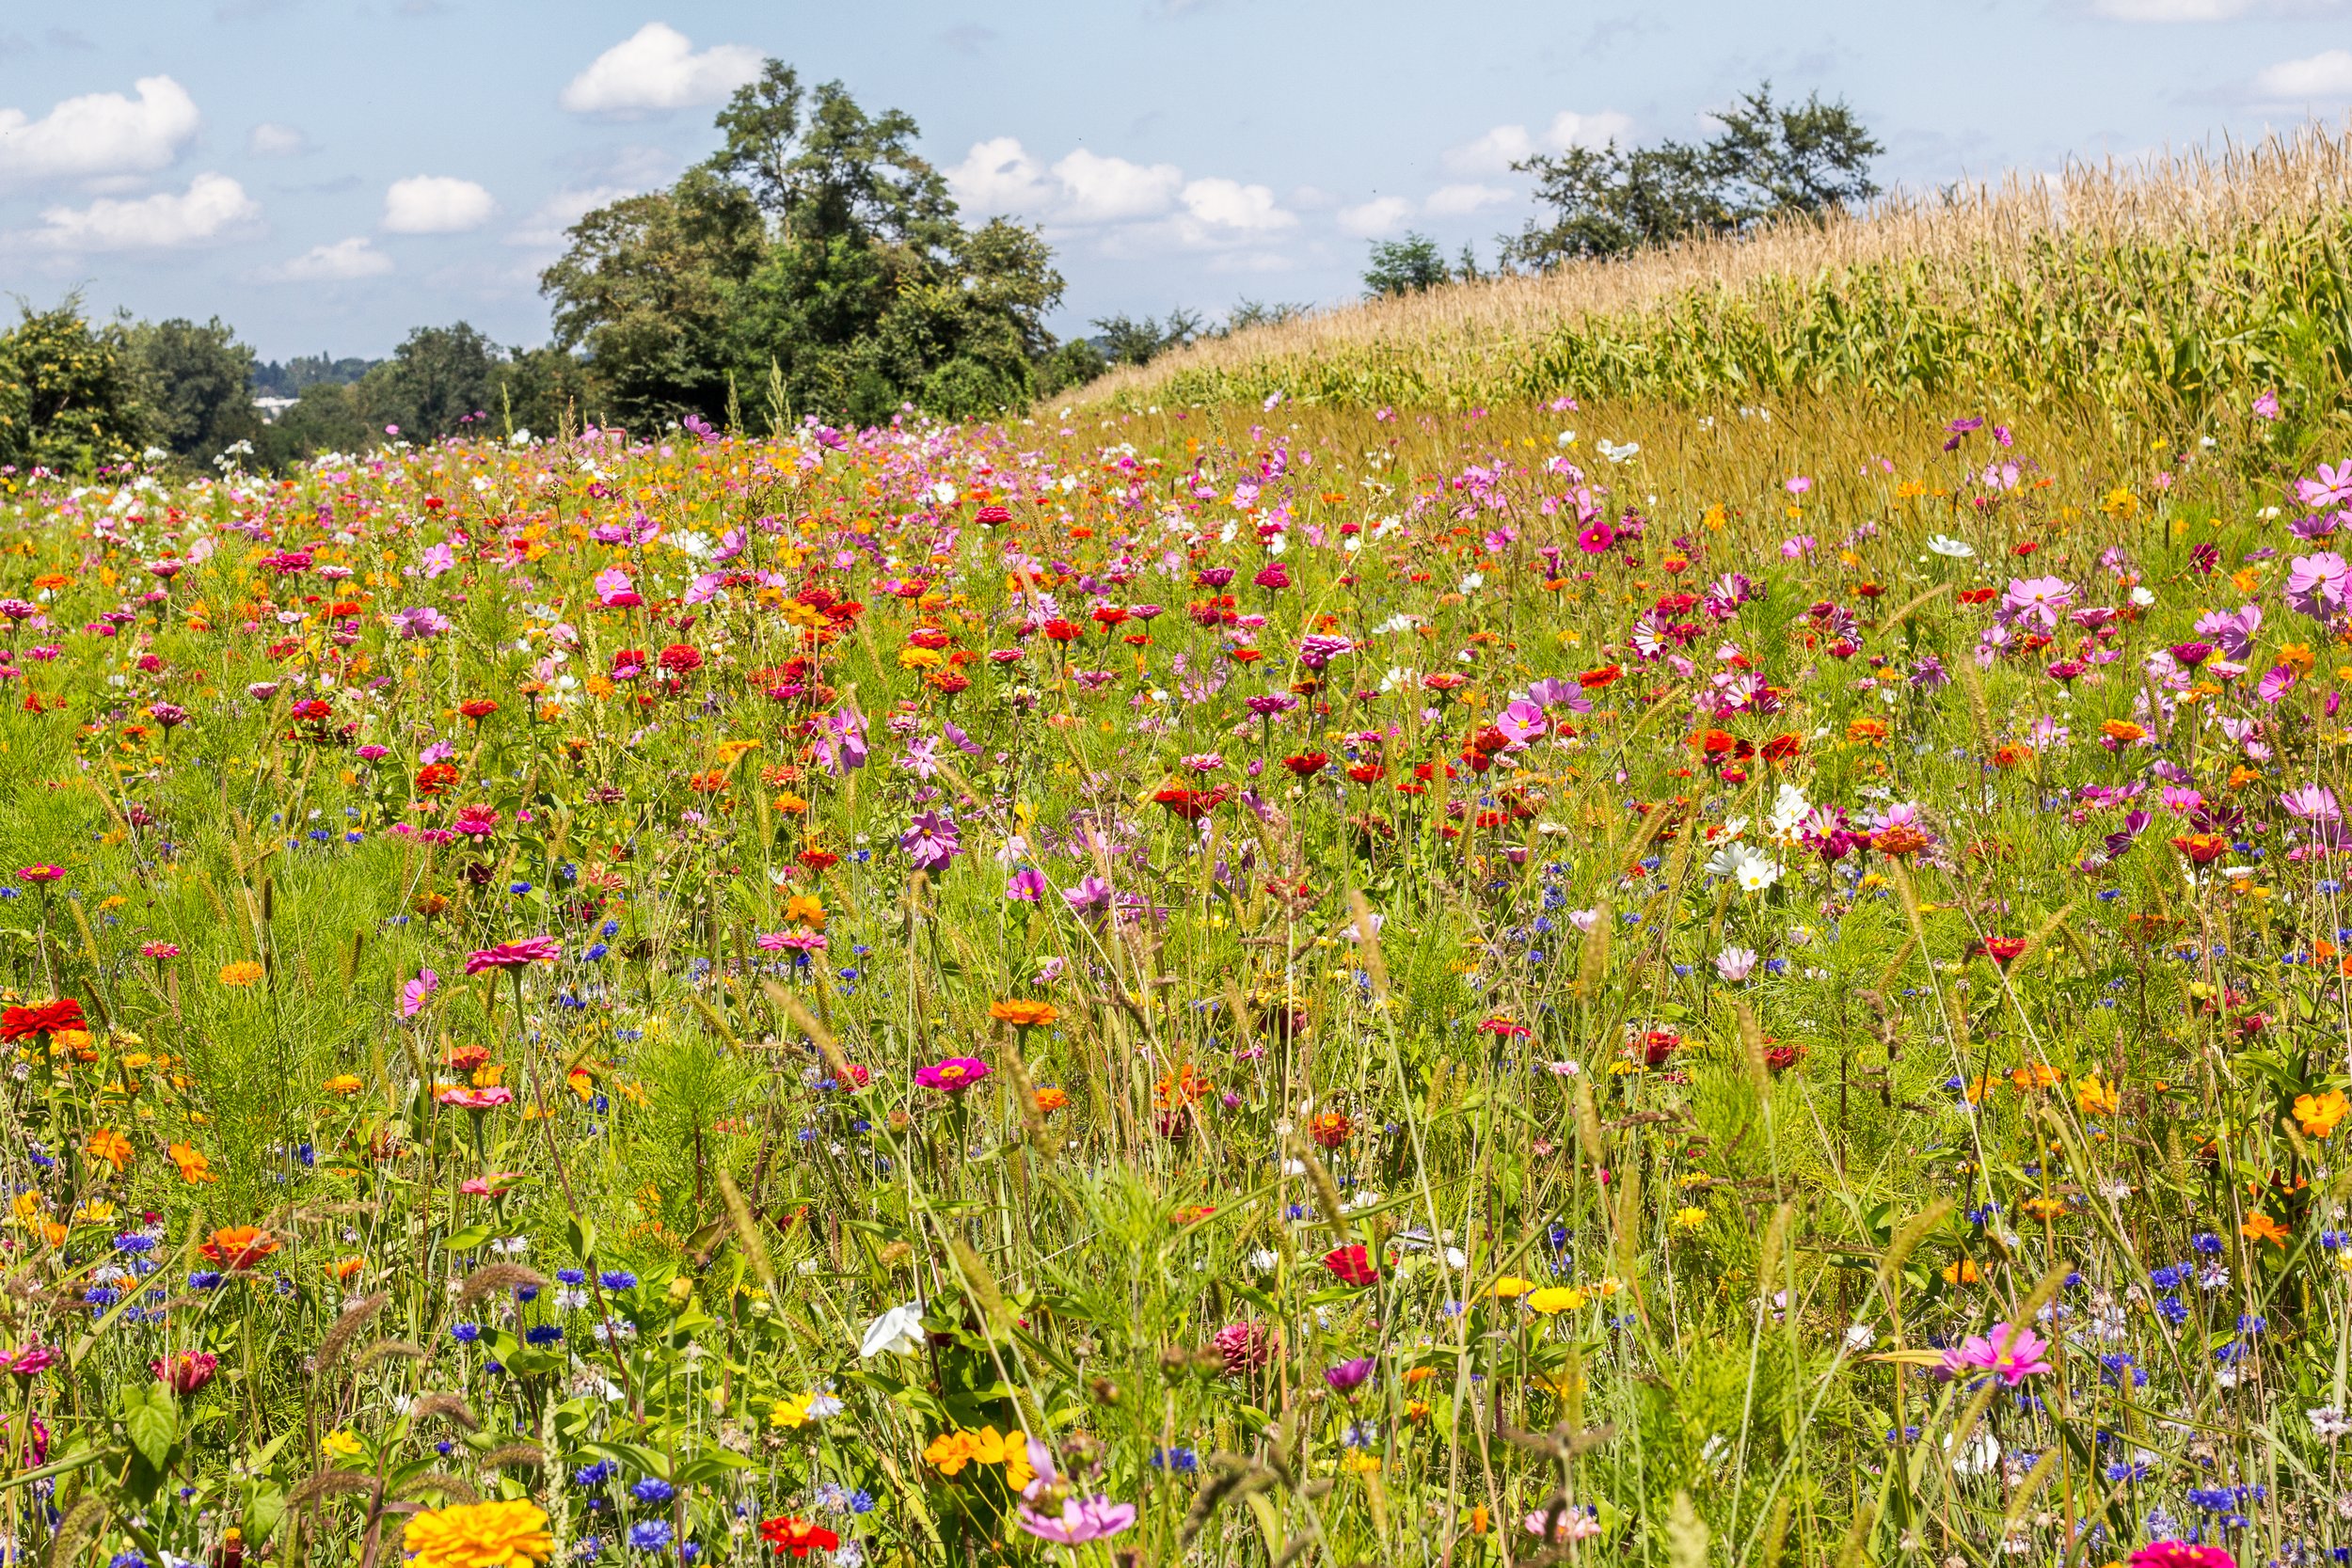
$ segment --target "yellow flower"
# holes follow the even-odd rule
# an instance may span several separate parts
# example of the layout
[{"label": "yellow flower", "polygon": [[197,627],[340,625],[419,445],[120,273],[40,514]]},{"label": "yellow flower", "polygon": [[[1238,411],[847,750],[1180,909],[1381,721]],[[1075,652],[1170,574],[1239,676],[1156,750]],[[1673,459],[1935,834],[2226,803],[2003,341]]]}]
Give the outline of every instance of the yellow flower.
[{"label": "yellow flower", "polygon": [[248,988],[258,983],[263,976],[264,971],[260,963],[247,960],[240,960],[223,966],[218,975],[221,985],[240,989]]},{"label": "yellow flower", "polygon": [[815,1396],[808,1394],[782,1398],[771,1409],[770,1425],[784,1430],[792,1430],[812,1422],[808,1408]]},{"label": "yellow flower", "polygon": [[1526,1301],[1529,1307],[1539,1314],[1546,1316],[1581,1309],[1585,1303],[1585,1294],[1574,1287],[1554,1286],[1537,1290],[1529,1294]]},{"label": "yellow flower", "polygon": [[2293,1110],[2305,1135],[2322,1139],[2328,1137],[2352,1111],[2352,1103],[2343,1091],[2330,1089],[2321,1096],[2302,1095],[2294,1101]]},{"label": "yellow flower", "polygon": [[827,918],[827,912],[819,898],[811,895],[798,895],[787,900],[783,912],[783,920],[787,923],[804,925],[815,930],[823,930]]},{"label": "yellow flower", "polygon": [[1382,1461],[1378,1456],[1360,1449],[1352,1449],[1343,1455],[1341,1462],[1343,1468],[1359,1475],[1375,1474],[1382,1469]]},{"label": "yellow flower", "polygon": [[526,1499],[451,1506],[414,1516],[405,1528],[403,1544],[411,1555],[409,1568],[525,1568],[546,1561],[555,1552],[547,1512]]},{"label": "yellow flower", "polygon": [[1490,1292],[1499,1299],[1514,1299],[1526,1295],[1535,1288],[1533,1281],[1516,1275],[1506,1275],[1496,1279]]},{"label": "yellow flower", "polygon": [[340,1429],[327,1434],[322,1441],[322,1448],[330,1455],[339,1459],[357,1458],[363,1450],[363,1446],[358,1436],[347,1429]]},{"label": "yellow flower", "polygon": [[2116,1086],[2103,1084],[2096,1074],[2085,1076],[2078,1085],[2076,1097],[2078,1107],[2085,1116],[2114,1115],[2120,1113],[2120,1095]]},{"label": "yellow flower", "polygon": [[1692,1206],[1677,1210],[1672,1217],[1671,1223],[1675,1228],[1687,1232],[1692,1232],[1704,1227],[1708,1216],[1708,1211],[1703,1207]]},{"label": "yellow flower", "polygon": [[362,1080],[355,1074],[346,1073],[336,1075],[325,1081],[323,1087],[331,1093],[341,1096],[347,1096],[358,1092],[363,1086]]}]

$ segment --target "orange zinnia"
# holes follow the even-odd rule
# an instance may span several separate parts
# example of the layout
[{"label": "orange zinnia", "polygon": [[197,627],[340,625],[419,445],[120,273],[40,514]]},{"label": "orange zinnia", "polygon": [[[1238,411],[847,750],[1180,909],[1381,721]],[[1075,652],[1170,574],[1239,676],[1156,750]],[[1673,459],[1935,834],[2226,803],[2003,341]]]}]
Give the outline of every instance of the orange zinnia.
[{"label": "orange zinnia", "polygon": [[208,1260],[233,1270],[247,1270],[279,1249],[279,1243],[263,1230],[249,1225],[217,1229],[199,1249]]},{"label": "orange zinnia", "polygon": [[1030,999],[1009,999],[992,1002],[990,1008],[991,1017],[1024,1029],[1053,1024],[1058,1018],[1058,1009],[1050,1003]]}]

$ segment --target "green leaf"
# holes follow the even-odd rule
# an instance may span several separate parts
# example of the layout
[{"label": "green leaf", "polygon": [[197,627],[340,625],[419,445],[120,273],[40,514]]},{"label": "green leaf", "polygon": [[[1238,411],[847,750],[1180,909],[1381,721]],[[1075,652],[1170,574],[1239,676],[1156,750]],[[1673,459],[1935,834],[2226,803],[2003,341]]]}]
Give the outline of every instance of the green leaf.
[{"label": "green leaf", "polygon": [[179,1431],[178,1411],[167,1386],[158,1383],[147,1391],[126,1390],[123,1396],[125,1432],[134,1447],[158,1470],[164,1469]]},{"label": "green leaf", "polygon": [[565,1225],[566,1241],[575,1259],[584,1267],[592,1262],[596,1245],[596,1229],[593,1221],[576,1214],[567,1218]]},{"label": "green leaf", "polygon": [[247,1506],[243,1530],[245,1539],[258,1546],[268,1540],[288,1509],[285,1494],[276,1485],[257,1482]]},{"label": "green leaf", "polygon": [[469,1251],[483,1246],[492,1237],[492,1228],[486,1225],[477,1224],[463,1228],[450,1235],[444,1243],[445,1249],[452,1252]]}]

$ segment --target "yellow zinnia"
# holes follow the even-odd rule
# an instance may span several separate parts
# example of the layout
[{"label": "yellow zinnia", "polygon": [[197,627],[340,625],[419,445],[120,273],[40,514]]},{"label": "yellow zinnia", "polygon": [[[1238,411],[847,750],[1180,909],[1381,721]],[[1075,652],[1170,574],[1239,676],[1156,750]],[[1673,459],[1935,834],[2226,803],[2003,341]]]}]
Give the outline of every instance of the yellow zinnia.
[{"label": "yellow zinnia", "polygon": [[448,1506],[414,1516],[405,1528],[404,1546],[411,1554],[410,1568],[526,1568],[546,1561],[555,1551],[547,1512],[526,1499]]},{"label": "yellow zinnia", "polygon": [[248,988],[258,983],[263,976],[263,968],[260,963],[248,960],[240,960],[222,966],[218,977],[222,985],[237,989]]},{"label": "yellow zinnia", "polygon": [[1576,1288],[1556,1286],[1536,1290],[1526,1297],[1528,1307],[1539,1314],[1546,1316],[1581,1309],[1585,1303],[1585,1294]]}]

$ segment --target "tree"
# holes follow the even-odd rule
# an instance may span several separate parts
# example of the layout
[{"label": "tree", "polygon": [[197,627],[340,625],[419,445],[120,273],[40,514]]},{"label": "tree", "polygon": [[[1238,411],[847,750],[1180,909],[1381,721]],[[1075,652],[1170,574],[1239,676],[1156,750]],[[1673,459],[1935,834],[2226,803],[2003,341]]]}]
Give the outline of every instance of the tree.
[{"label": "tree", "polygon": [[1089,324],[1097,330],[1091,341],[1109,365],[1141,366],[1171,349],[1187,345],[1201,334],[1204,323],[1198,313],[1181,308],[1171,310],[1164,325],[1151,317],[1130,318],[1122,313],[1094,320]]},{"label": "tree", "polygon": [[207,461],[236,441],[254,439],[262,428],[249,391],[256,359],[250,347],[236,341],[234,331],[215,317],[201,326],[184,318],[135,325],[126,331],[125,343],[138,379],[148,438],[177,455]]},{"label": "tree", "polygon": [[1451,275],[1446,262],[1434,239],[1410,231],[1401,240],[1375,242],[1371,248],[1371,261],[1363,277],[1368,297],[1378,298],[1422,292],[1448,281]]},{"label": "tree", "polygon": [[370,371],[358,385],[358,399],[368,420],[378,427],[396,426],[401,437],[420,444],[461,433],[479,433],[489,425],[499,402],[498,383],[508,356],[492,341],[462,320],[449,327],[423,327],[413,330],[389,358]]},{"label": "tree", "polygon": [[1263,302],[1244,297],[1237,301],[1229,313],[1222,333],[1228,335],[1263,325],[1278,325],[1305,317],[1310,311],[1311,306],[1295,302]]},{"label": "tree", "polygon": [[961,225],[946,179],[915,151],[916,122],[898,109],[869,115],[838,82],[805,89],[792,68],[773,59],[718,113],[722,147],[668,190],[599,208],[572,228],[567,252],[541,277],[553,306],[559,348],[584,350],[589,370],[625,421],[694,414],[717,420],[747,395],[787,410],[869,421],[886,419],[908,402],[953,418],[1026,403],[1055,341],[1043,325],[1063,286],[1039,233],[1001,218],[974,230]]},{"label": "tree", "polygon": [[1700,235],[1734,234],[1786,216],[1818,217],[1869,200],[1880,189],[1868,177],[1868,164],[1883,149],[1842,101],[1825,104],[1815,91],[1801,104],[1775,104],[1769,80],[1712,118],[1722,129],[1703,145],[1666,140],[1652,148],[1570,148],[1557,155],[1537,155],[1513,166],[1537,176],[1536,199],[1553,213],[1504,242],[1503,261],[1545,268],[1568,260],[1619,256]]},{"label": "tree", "polygon": [[79,295],[70,295],[56,307],[40,312],[20,299],[20,323],[0,337],[0,463],[21,467],[39,466],[56,471],[86,471],[102,463],[135,452],[144,442],[144,412],[139,402],[139,376],[120,326],[94,327],[83,314]]}]

